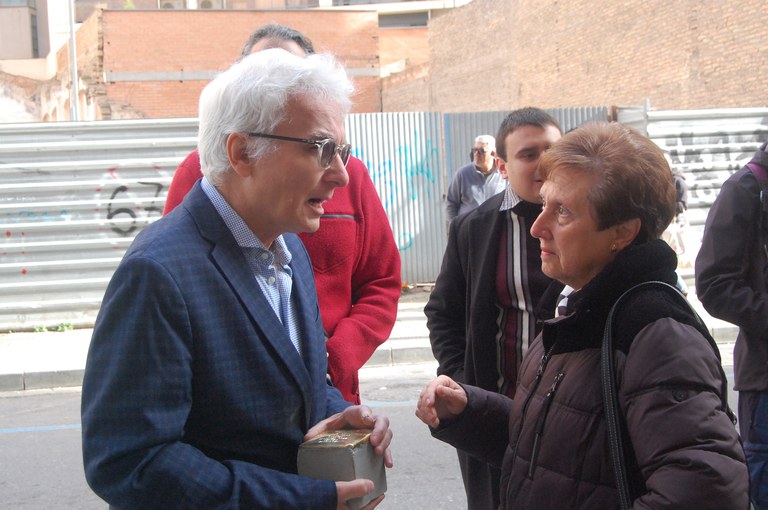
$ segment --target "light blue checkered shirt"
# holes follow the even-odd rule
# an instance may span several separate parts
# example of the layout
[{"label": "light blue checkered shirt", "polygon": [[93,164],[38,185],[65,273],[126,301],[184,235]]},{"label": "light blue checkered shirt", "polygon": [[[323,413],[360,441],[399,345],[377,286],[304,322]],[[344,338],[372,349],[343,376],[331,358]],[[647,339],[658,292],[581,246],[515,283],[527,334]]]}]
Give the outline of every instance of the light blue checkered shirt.
[{"label": "light blue checkered shirt", "polygon": [[201,187],[210,200],[243,251],[255,278],[277,317],[286,329],[294,346],[301,356],[301,338],[295,305],[291,299],[292,285],[292,271],[289,265],[292,257],[282,237],[278,236],[268,250],[262,243],[207,178],[203,177]]}]

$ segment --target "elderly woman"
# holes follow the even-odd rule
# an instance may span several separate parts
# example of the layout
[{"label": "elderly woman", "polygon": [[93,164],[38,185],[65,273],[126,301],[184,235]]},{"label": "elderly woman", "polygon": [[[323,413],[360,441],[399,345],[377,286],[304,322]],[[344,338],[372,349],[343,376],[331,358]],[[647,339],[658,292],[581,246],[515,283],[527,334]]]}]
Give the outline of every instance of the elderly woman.
[{"label": "elderly woman", "polygon": [[[434,436],[502,468],[501,507],[519,509],[617,509],[618,494],[612,469],[601,388],[600,349],[608,312],[623,292],[642,282],[656,280],[675,285],[676,255],[659,237],[675,213],[675,187],[663,153],[644,136],[619,124],[588,124],[564,136],[540,160],[542,212],[530,230],[541,242],[542,272],[560,282],[541,303],[552,311],[523,362],[514,400],[455,382],[443,375],[429,382],[421,394],[415,414],[431,428]],[[735,427],[725,411],[725,378],[717,355],[689,308],[665,289],[654,287],[637,292],[623,303],[614,319],[615,353],[619,410],[625,425],[626,455],[634,508],[744,510],[748,505],[748,478],[743,452]],[[556,298],[563,283],[570,292],[566,303]],[[554,318],[556,304],[562,313]]]}]

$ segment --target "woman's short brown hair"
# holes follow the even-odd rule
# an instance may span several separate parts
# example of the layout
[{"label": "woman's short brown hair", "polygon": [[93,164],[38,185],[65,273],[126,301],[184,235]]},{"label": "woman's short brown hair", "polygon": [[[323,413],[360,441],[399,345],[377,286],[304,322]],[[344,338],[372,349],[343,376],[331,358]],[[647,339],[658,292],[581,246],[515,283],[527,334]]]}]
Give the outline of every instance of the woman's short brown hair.
[{"label": "woman's short brown hair", "polygon": [[662,150],[646,137],[635,130],[618,123],[597,122],[583,125],[565,135],[541,156],[539,164],[540,172],[545,180],[554,172],[581,172],[596,177],[595,186],[588,192],[588,199],[594,212],[599,231],[632,219],[637,218],[641,219],[641,228],[634,242],[640,243],[659,238],[674,217],[675,211],[675,189],[671,170]]}]

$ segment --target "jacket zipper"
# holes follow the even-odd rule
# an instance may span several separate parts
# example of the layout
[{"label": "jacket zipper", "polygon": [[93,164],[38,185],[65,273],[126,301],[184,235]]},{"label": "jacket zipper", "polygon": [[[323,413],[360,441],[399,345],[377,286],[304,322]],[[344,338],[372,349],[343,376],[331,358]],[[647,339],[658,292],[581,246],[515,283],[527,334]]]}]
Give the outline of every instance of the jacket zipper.
[{"label": "jacket zipper", "polygon": [[542,409],[537,421],[536,433],[534,439],[534,444],[528,471],[528,478],[532,480],[541,444],[541,438],[542,438],[547,415],[557,389],[565,374],[561,372],[556,375],[556,376],[550,389],[544,397]]},{"label": "jacket zipper", "polygon": [[[530,391],[523,405],[519,430],[521,433],[525,421],[527,410],[531,400],[535,394],[542,379],[545,369],[555,345],[552,345],[542,356],[536,374],[535,378]],[[512,459],[510,467],[510,473],[511,471],[516,459],[520,436],[519,432],[516,441],[515,446],[512,452]],[[506,491],[506,495],[505,508],[507,508],[510,500],[510,495],[511,485],[508,480]]]}]

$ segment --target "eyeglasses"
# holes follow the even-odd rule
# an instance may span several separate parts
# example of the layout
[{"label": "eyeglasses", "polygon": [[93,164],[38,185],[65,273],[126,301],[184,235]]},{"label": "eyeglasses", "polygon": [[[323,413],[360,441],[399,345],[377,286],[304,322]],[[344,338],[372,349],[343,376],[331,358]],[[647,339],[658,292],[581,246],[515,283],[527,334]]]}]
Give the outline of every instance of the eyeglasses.
[{"label": "eyeglasses", "polygon": [[324,169],[329,169],[334,157],[337,153],[345,167],[347,165],[351,152],[351,144],[343,144],[337,145],[332,139],[315,140],[277,135],[255,132],[249,132],[248,136],[274,139],[288,141],[303,143],[313,145],[317,147],[317,157],[319,165]]},{"label": "eyeglasses", "polygon": [[472,150],[472,154],[478,153],[482,155],[486,154],[488,151],[484,148],[473,148]]}]

